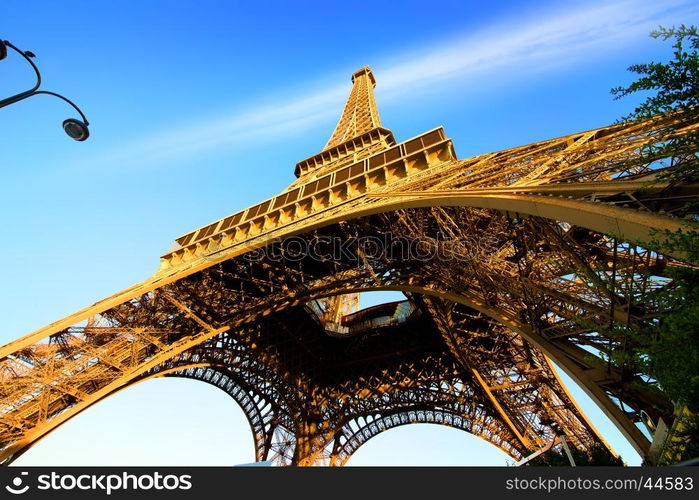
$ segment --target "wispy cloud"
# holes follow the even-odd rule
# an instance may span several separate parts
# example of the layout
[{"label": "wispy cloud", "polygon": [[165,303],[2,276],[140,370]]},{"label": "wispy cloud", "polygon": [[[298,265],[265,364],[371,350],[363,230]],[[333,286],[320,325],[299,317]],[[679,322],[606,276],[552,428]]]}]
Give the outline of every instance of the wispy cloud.
[{"label": "wispy cloud", "polygon": [[414,86],[460,77],[467,75],[470,80],[478,80],[485,73],[501,70],[510,78],[514,79],[539,65],[543,65],[550,70],[561,66],[582,62],[593,65],[600,55],[620,50],[634,41],[648,36],[649,30],[668,20],[679,11],[683,13],[699,12],[699,8],[686,0],[650,1],[623,0],[587,6],[581,9],[550,13],[548,17],[536,16],[529,20],[511,19],[460,39],[456,39],[433,48],[430,52],[408,63],[381,69],[381,88],[389,95],[398,91],[411,90]]},{"label": "wispy cloud", "polygon": [[[371,63],[379,79],[377,91],[382,101],[391,100],[430,86],[451,81],[474,84],[479,81],[487,84],[484,74],[505,78],[513,82],[534,71],[545,71],[577,63],[593,64],[598,56],[623,48],[647,35],[649,30],[676,19],[692,19],[699,11],[699,7],[686,0],[622,0],[584,6],[577,9],[539,15],[528,20],[510,19],[463,37],[442,41],[430,48],[398,55]],[[191,119],[192,126],[164,130],[147,138],[124,145],[100,158],[92,158],[90,164],[137,165],[160,163],[185,158],[202,151],[238,145],[242,143],[272,141],[284,134],[305,129],[337,117],[346,96],[347,85],[340,85],[318,93],[301,95],[218,118],[204,117]]]}]

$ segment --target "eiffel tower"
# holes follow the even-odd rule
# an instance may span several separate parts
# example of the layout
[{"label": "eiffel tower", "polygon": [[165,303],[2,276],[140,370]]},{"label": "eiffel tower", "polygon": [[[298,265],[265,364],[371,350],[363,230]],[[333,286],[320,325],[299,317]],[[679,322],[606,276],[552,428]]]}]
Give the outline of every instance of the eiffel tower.
[{"label": "eiffel tower", "polygon": [[[610,418],[643,457],[649,457],[650,441],[638,426],[672,418],[672,403],[651,389],[644,374],[607,361],[609,354],[623,353],[627,342],[607,334],[609,325],[652,321],[655,306],[646,296],[668,269],[681,265],[682,254],[660,254],[638,247],[654,238],[653,230],[678,230],[698,192],[696,184],[671,184],[658,178],[658,166],[641,160],[643,147],[698,129],[679,114],[614,125],[461,160],[442,127],[399,143],[381,123],[373,92],[376,80],[367,66],[352,75],[353,88],[340,119],[323,151],[296,163],[294,182],[280,194],[179,237],[152,277],[2,347],[0,355],[0,460],[9,464],[52,430],[95,403],[135,383],[153,377],[184,377],[212,384],[229,394],[243,408],[254,434],[256,459],[283,465],[343,465],[364,442],[390,428],[416,422],[441,424],[465,430],[495,445],[516,460],[561,441],[584,453],[607,444],[561,383],[552,361],[574,379]],[[359,310],[359,293],[378,290],[402,292],[406,299]]]}]

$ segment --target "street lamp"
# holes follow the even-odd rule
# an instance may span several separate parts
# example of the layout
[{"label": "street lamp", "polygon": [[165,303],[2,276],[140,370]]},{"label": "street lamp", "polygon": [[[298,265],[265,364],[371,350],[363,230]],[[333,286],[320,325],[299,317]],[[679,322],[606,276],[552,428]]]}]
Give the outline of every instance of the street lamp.
[{"label": "street lamp", "polygon": [[55,96],[71,105],[79,114],[82,119],[69,118],[63,121],[63,128],[68,136],[77,141],[85,141],[89,136],[88,121],[82,111],[72,101],[61,95],[50,91],[38,90],[41,84],[41,76],[37,67],[31,59],[36,56],[30,51],[22,51],[6,40],[0,40],[0,60],[5,59],[8,53],[7,47],[11,48],[28,61],[34,70],[37,78],[35,85],[30,89],[7,98],[0,101],[0,108],[4,107],[37,94],[45,94]]}]

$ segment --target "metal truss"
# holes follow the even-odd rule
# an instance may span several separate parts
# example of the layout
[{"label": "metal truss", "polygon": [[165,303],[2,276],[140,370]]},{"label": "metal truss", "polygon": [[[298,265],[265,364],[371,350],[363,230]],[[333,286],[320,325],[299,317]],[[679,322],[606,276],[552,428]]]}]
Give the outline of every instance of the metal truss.
[{"label": "metal truss", "polygon": [[[698,125],[680,114],[606,127],[460,161],[441,127],[397,145],[390,131],[381,127],[372,91],[375,81],[369,68],[354,73],[352,93],[337,127],[324,151],[297,164],[297,180],[279,195],[182,236],[151,278],[0,348],[0,459],[8,464],[53,429],[91,405],[138,381],[161,375],[198,379],[225,390],[243,409],[251,425],[258,459],[286,465],[342,465],[366,440],[390,428],[413,422],[439,423],[472,432],[517,459],[547,445],[558,433],[582,452],[606,443],[560,383],[552,361],[579,383],[644,457],[651,445],[637,425],[646,419],[672,418],[672,403],[656,390],[652,380],[632,366],[612,364],[609,357],[627,352],[633,340],[610,334],[616,325],[642,325],[655,320],[658,306],[650,292],[671,285],[666,270],[684,265],[681,254],[668,248],[666,255],[643,247],[655,239],[663,246],[663,230],[692,230],[699,185],[662,181],[658,172],[676,165],[643,154],[651,145],[695,132]],[[357,311],[357,293],[370,290],[402,290],[407,301]]]}]

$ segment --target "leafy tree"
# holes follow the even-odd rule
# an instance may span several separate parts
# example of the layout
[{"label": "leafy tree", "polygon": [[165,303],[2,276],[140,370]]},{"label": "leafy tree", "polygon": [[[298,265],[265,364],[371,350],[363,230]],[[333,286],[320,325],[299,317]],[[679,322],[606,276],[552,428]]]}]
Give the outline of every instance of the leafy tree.
[{"label": "leafy tree", "polygon": [[695,414],[685,414],[679,417],[674,433],[666,444],[660,457],[657,465],[665,466],[693,458],[699,457],[699,416]]},{"label": "leafy tree", "polygon": [[[586,452],[573,448],[570,449],[574,461],[577,466],[624,466],[623,461],[618,457],[614,457],[607,448],[600,444],[594,446]],[[536,466],[569,466],[570,462],[567,455],[563,449],[559,446],[541,455],[530,461],[527,465]]]},{"label": "leafy tree", "polygon": [[[660,113],[673,112],[679,109],[696,112],[699,101],[699,58],[697,54],[699,47],[699,35],[695,26],[689,26],[682,25],[678,28],[667,28],[661,27],[651,32],[651,37],[666,40],[674,38],[674,59],[666,63],[655,62],[643,64],[636,64],[629,67],[629,71],[639,74],[646,75],[626,87],[617,87],[611,90],[617,99],[639,91],[655,91],[655,94],[650,96],[635,109],[626,119],[650,118]],[[686,50],[686,41],[692,49],[691,53]]]},{"label": "leafy tree", "polygon": [[[683,112],[690,122],[699,118],[699,34],[696,27],[682,25],[678,28],[660,28],[651,32],[651,37],[664,40],[674,39],[674,58],[667,63],[657,62],[631,65],[628,70],[643,76],[626,87],[615,87],[611,91],[617,99],[639,92],[651,94],[627,116],[622,120],[633,120],[650,118],[663,113]],[[671,169],[660,175],[675,180],[699,180],[699,168],[697,168],[697,148],[699,132],[695,132],[647,148],[645,152],[646,160],[672,158]]]},{"label": "leafy tree", "polygon": [[[692,267],[681,267],[670,272],[672,285],[655,293],[650,299],[658,303],[659,313],[656,322],[639,327],[616,325],[614,332],[632,340],[634,346],[633,363],[658,381],[659,386],[678,408],[685,406],[695,415],[699,410],[699,271]],[[661,28],[651,33],[652,37],[664,40],[673,39],[674,58],[666,63],[655,62],[630,66],[629,70],[642,76],[627,87],[618,87],[611,90],[617,99],[638,92],[652,92],[625,120],[645,119],[664,113],[682,113],[686,118],[683,123],[695,123],[699,117],[699,35],[696,27],[682,25],[678,28]],[[641,161],[652,162],[664,159],[668,161],[667,168],[659,172],[659,179],[675,183],[699,180],[699,131],[672,138],[672,128],[668,139],[642,150]],[[682,418],[682,431],[668,441],[669,453],[663,454],[666,462],[677,461],[695,456],[699,450],[699,419],[694,415]],[[689,222],[687,230],[674,233],[657,233],[658,240],[650,248],[661,253],[676,249],[683,252],[688,263],[699,264],[699,232]],[[696,206],[687,206],[687,213],[697,213]]]}]

